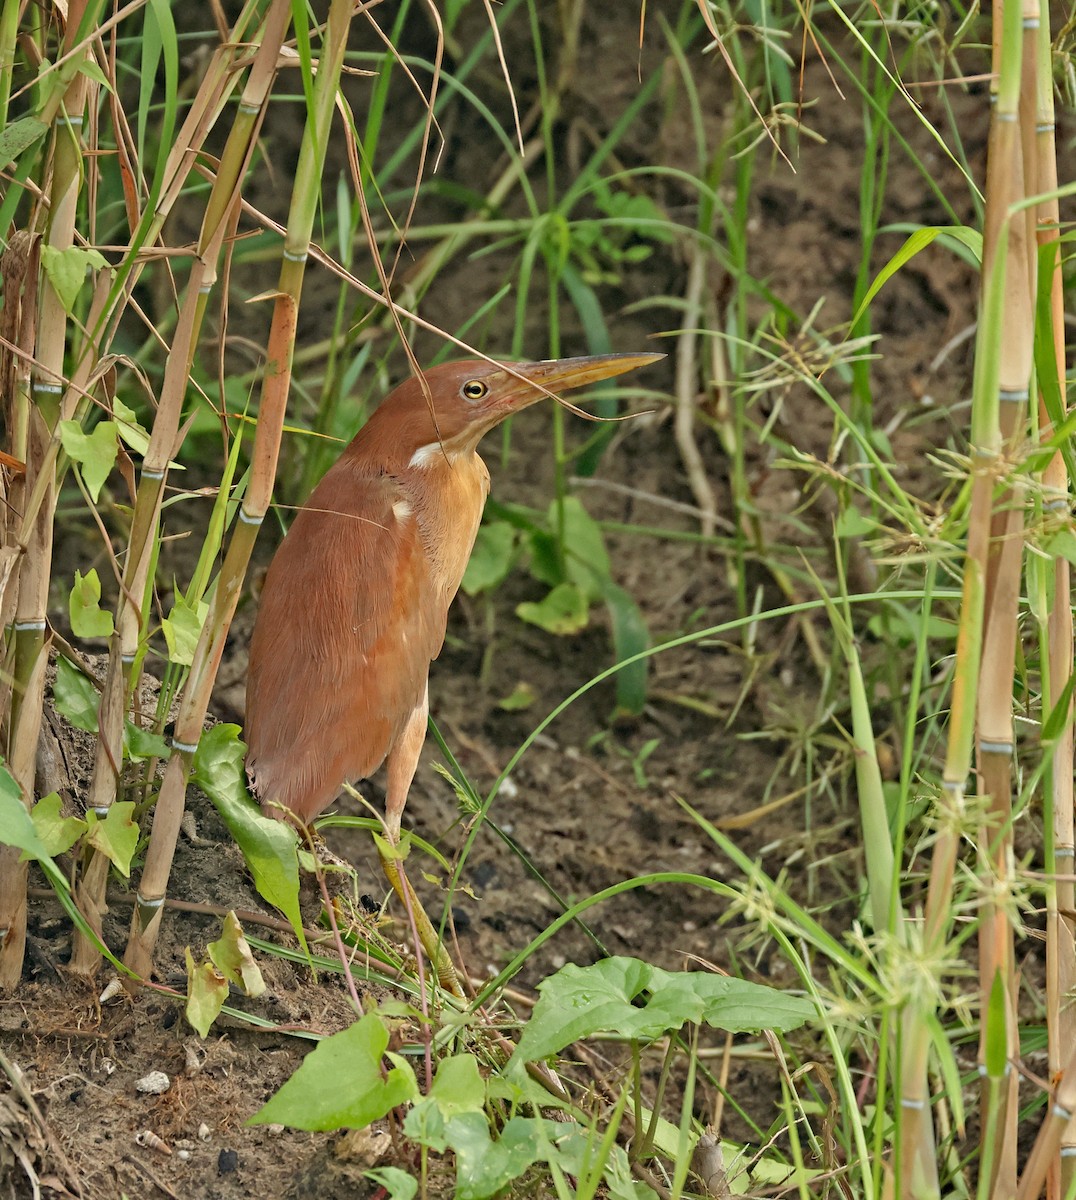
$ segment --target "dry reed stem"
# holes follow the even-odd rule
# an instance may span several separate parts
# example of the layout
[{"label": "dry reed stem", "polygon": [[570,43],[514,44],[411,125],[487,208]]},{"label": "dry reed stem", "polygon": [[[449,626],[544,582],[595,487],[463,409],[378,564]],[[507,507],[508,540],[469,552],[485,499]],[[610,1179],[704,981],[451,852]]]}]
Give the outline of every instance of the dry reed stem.
[{"label": "dry reed stem", "polygon": [[[13,627],[14,679],[8,730],[10,766],[28,810],[34,801],[36,750],[42,720],[47,652],[47,610],[51,567],[55,488],[54,472],[46,453],[60,415],[68,314],[47,275],[39,297],[31,408],[29,414],[27,454],[27,493],[40,496],[40,506],[31,513],[23,512],[19,540],[23,558],[18,577],[18,596]],[[39,208],[34,218],[45,223],[44,244],[61,253],[72,246],[83,173],[81,130],[92,87],[88,76],[78,71],[64,92],[57,96],[51,147],[51,178],[47,208]],[[21,976],[26,922],[26,864],[7,864],[0,896],[0,990],[15,988]],[[87,54],[86,43],[76,43],[76,31],[87,9],[86,0],[72,0],[67,13],[62,44],[67,55]]]},{"label": "dry reed stem", "polygon": [[[246,173],[275,75],[291,11],[286,0],[276,0],[267,15],[249,74],[207,204],[200,235],[165,370],[161,394],[141,471],[100,709],[97,751],[87,804],[103,818],[119,791],[125,719],[132,695],[137,691],[141,640],[145,637],[143,610],[157,541],[168,466],[176,452],[182,411],[202,321],[226,235],[238,206],[241,183]],[[183,126],[198,142],[179,146],[170,157],[170,168],[175,174],[175,196],[211,128],[205,118],[221,112],[221,100],[239,76],[219,70],[202,81],[193,108],[201,120]],[[79,907],[95,932],[100,933],[109,862],[98,853],[92,857],[75,892]],[[101,962],[95,943],[77,934],[71,968],[81,974],[93,974]]]},{"label": "dry reed stem", "polygon": [[332,0],[324,33],[321,57],[315,74],[313,108],[308,114],[298,163],[270,331],[249,483],[214,593],[212,608],[202,630],[181,703],[170,757],[154,812],[153,825],[124,961],[140,978],[149,974],[184,805],[186,784],[210,699],[212,687],[257,533],[271,499],[290,384],[296,321],[335,99],[353,11],[351,0]]}]

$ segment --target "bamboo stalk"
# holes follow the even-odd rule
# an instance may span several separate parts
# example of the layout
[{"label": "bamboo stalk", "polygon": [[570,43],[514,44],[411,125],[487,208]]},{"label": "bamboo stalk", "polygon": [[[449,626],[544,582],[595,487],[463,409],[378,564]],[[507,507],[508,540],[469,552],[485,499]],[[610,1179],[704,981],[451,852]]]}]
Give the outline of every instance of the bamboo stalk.
[{"label": "bamboo stalk", "polygon": [[[1013,893],[1012,778],[1014,743],[1012,705],[1023,543],[1024,486],[1016,481],[995,492],[988,571],[983,654],[979,684],[977,755],[981,786],[986,799],[985,820],[979,834],[984,900],[979,929],[980,1012],[986,1014],[996,979],[1001,983],[1008,1069],[1002,1081],[986,1074],[988,1023],[981,1019],[979,1055],[984,1112],[990,1090],[996,1095],[996,1125],[988,1139],[984,1125],[980,1143],[980,1169],[990,1181],[989,1195],[1011,1196],[1017,1188],[1018,1074],[1011,1068],[1019,1054],[1014,935],[1008,902]],[[1019,11],[1023,32],[1013,29],[1013,18],[1002,12],[1000,0],[995,6],[995,38],[1020,39],[1015,50],[1001,46],[1001,76],[992,120],[987,169],[983,280],[996,269],[1004,272],[1002,325],[997,329],[998,424],[1001,437],[1001,461],[1014,462],[1025,435],[1029,384],[1032,370],[1035,258],[1032,248],[1030,215],[1011,211],[1025,196],[1025,147],[1019,117],[1027,106],[1027,81],[1033,78],[1037,29],[1032,30],[1027,2]]]},{"label": "bamboo stalk", "polygon": [[[132,695],[138,686],[141,641],[145,638],[143,611],[155,550],[169,462],[174,455],[191,366],[226,235],[239,202],[241,183],[245,176],[275,76],[290,16],[289,0],[273,0],[206,206],[199,240],[166,366],[159,404],[140,477],[100,709],[97,749],[87,804],[103,820],[116,797],[120,781],[124,724]],[[109,865],[104,854],[92,854],[76,892],[77,903],[90,926],[100,935]],[[71,969],[91,975],[101,963],[95,942],[76,933]],[[208,98],[197,108],[206,114],[218,105],[219,78],[215,74],[208,82]],[[205,127],[194,131],[200,144],[208,131]]]},{"label": "bamboo stalk", "polygon": [[256,536],[270,504],[289,389],[297,315],[337,88],[353,10],[352,0],[332,0],[297,167],[270,332],[248,487],[218,580],[211,610],[200,637],[177,718],[173,746],[154,813],[152,832],[137,897],[125,962],[138,976],[145,977],[150,970],[185,799],[185,788],[210,699],[211,690]]},{"label": "bamboo stalk", "polygon": [[[47,274],[39,291],[40,302],[32,392],[33,399],[27,427],[27,492],[42,497],[38,510],[23,514],[19,542],[22,558],[13,631],[14,676],[8,738],[10,766],[28,810],[34,799],[36,748],[42,720],[46,658],[46,623],[51,564],[55,485],[53,468],[46,452],[60,414],[67,332],[67,313]],[[52,135],[52,167],[44,242],[61,253],[73,245],[78,202],[83,178],[82,125],[92,84],[87,74],[77,70],[62,97]],[[21,975],[25,941],[26,907],[25,892],[26,864],[4,862],[4,881],[0,895],[0,990],[15,988]],[[75,45],[80,22],[94,14],[85,0],[72,0],[67,11],[63,42],[64,51],[88,56],[88,47]]]},{"label": "bamboo stalk", "polygon": [[[1006,270],[1014,223],[1006,220],[1010,201],[1006,174],[1015,162],[1020,176],[1017,128],[1022,50],[1021,9],[1018,0],[997,0],[993,43],[998,93],[991,119],[981,296],[973,390],[971,434],[971,501],[947,751],[943,774],[943,790],[949,809],[935,844],[924,921],[924,951],[933,958],[943,951],[951,919],[951,890],[966,807],[966,789],[982,695],[985,639],[994,638],[985,657],[986,670],[996,674],[1007,632],[993,605],[998,592],[996,570],[991,570],[991,529],[995,488],[1004,471],[998,354],[1004,313],[1026,304],[1027,273],[1022,267]],[[917,1197],[938,1194],[933,1130],[928,1111],[929,1020],[933,1010],[916,1000],[905,1015],[901,1053],[901,1195]],[[1002,693],[1006,709],[1011,703],[1011,688]],[[987,624],[987,612],[994,613],[992,636]],[[1021,381],[1026,399],[1027,372]],[[1007,606],[1007,594],[997,601]]]},{"label": "bamboo stalk", "polygon": [[[1073,713],[1070,698],[1066,723],[1054,746],[1048,776],[1050,818],[1046,870],[1057,879],[1047,890],[1047,1020],[1049,1077],[1058,1079],[1071,1047],[1076,1045],[1076,1006],[1071,1002],[1076,989],[1076,891],[1074,883]],[[1036,42],[1034,104],[1033,154],[1029,171],[1029,191],[1048,197],[1036,209],[1035,239],[1040,249],[1040,264],[1051,264],[1049,308],[1056,380],[1064,381],[1066,360],[1057,191],[1058,186],[1049,5],[1041,0]],[[1053,559],[1049,592],[1043,599],[1046,678],[1043,682],[1044,710],[1054,711],[1065,693],[1073,670],[1073,630],[1070,563],[1060,554]],[[1066,1122],[1057,1146],[1049,1156],[1048,1195],[1057,1200],[1071,1194],[1076,1180],[1076,1120]],[[1042,473],[1044,513],[1059,514],[1066,520],[1070,511],[1070,487],[1063,456],[1056,451]],[[1040,437],[1047,441],[1054,430],[1040,391]],[[1062,408],[1065,399],[1063,386],[1058,390]]]}]

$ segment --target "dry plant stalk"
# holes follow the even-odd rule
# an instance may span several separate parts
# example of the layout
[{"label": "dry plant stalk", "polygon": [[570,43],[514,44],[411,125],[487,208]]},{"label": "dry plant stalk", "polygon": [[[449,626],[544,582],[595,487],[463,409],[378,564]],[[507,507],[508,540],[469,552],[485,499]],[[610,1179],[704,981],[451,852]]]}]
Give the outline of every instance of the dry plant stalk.
[{"label": "dry plant stalk", "polygon": [[[176,453],[181,417],[191,368],[225,238],[240,204],[240,192],[275,76],[290,17],[289,0],[275,0],[267,15],[230,133],[213,183],[170,351],[149,445],[141,469],[100,710],[97,752],[87,805],[103,820],[118,793],[122,760],[124,724],[131,698],[137,692],[141,659],[140,646],[146,636],[142,612],[151,577],[169,463]],[[184,128],[189,140],[175,156],[176,182],[167,192],[174,198],[210,128],[209,118],[220,112],[223,99],[235,85],[238,72],[214,72],[203,79],[193,110],[204,115],[201,123]],[[91,857],[76,893],[78,905],[90,926],[100,935],[109,867],[109,859],[98,852]],[[71,968],[86,975],[96,971],[101,959],[95,943],[77,934]]]},{"label": "dry plant stalk", "polygon": [[309,110],[297,168],[269,339],[248,488],[220,573],[210,612],[202,629],[176,723],[173,747],[153,816],[152,830],[125,956],[126,965],[142,978],[149,974],[184,805],[186,785],[210,699],[212,687],[257,533],[270,504],[290,383],[297,315],[337,88],[353,12],[352,0],[331,0],[314,86],[313,107]]},{"label": "dry plant stalk", "polygon": [[[1000,274],[1003,280],[1002,311],[997,348],[997,421],[1001,438],[991,520],[991,544],[987,567],[983,646],[978,695],[977,756],[980,789],[986,800],[985,820],[979,834],[983,900],[978,933],[981,1013],[985,1016],[996,978],[1001,980],[1005,1002],[1005,1035],[1008,1069],[996,1102],[1000,1107],[990,1140],[984,1134],[980,1142],[980,1170],[989,1173],[992,1194],[1012,1195],[1017,1177],[1018,1075],[1011,1065],[1019,1056],[1016,966],[1011,904],[1013,892],[1012,799],[1014,736],[1012,712],[1018,613],[1022,582],[1024,485],[1016,479],[1000,487],[1000,476],[1016,459],[1025,435],[1034,338],[1035,256],[1030,212],[1013,211],[1026,195],[1025,159],[1030,150],[1021,134],[1029,99],[1027,81],[1033,80],[1037,31],[1028,28],[1029,12],[1037,19],[1036,0],[1019,11],[1023,32],[1015,32],[998,5],[995,10],[995,37],[1018,38],[1016,64],[1001,61],[1007,47],[998,47],[1001,72],[992,116],[988,154],[983,262],[984,292],[982,310],[986,312],[988,280]],[[981,1019],[979,1059],[982,1068],[987,1062],[988,1021]],[[980,1102],[985,1113],[994,1101],[989,1078],[984,1071]]]},{"label": "dry plant stalk", "polygon": [[[1014,451],[1022,437],[1032,359],[1034,302],[1028,288],[1032,273],[1027,222],[1011,208],[1024,197],[1024,173],[1019,124],[1025,12],[1018,0],[997,0],[994,15],[995,103],[992,110],[988,156],[982,278],[971,426],[971,503],[943,792],[949,809],[934,847],[924,924],[924,952],[934,958],[942,952],[950,931],[952,887],[966,805],[966,787],[975,746],[982,789],[989,798],[987,827],[980,830],[980,858],[986,877],[980,940],[981,1014],[986,1039],[988,1002],[996,978],[1001,977],[1007,1055],[1011,1061],[1018,1049],[1012,931],[1006,902],[1012,888],[1011,837],[1012,689],[1022,544],[1022,497],[1017,486],[1000,487],[1008,472],[1006,450]],[[905,1196],[936,1196],[938,1185],[928,1087],[929,1013],[913,1003],[905,1013],[902,1058],[901,1192]],[[996,1132],[990,1145],[982,1144],[980,1168],[990,1178],[987,1194],[1012,1195],[1016,1185],[1016,1072],[1009,1069],[1000,1089],[983,1086],[983,1126]],[[985,1041],[979,1059],[985,1063]]]},{"label": "dry plant stalk", "polygon": [[[1047,861],[1047,871],[1056,874],[1056,882],[1047,891],[1047,1023],[1050,1078],[1059,1078],[1071,1047],[1076,1045],[1076,1006],[1070,1000],[1076,989],[1076,888],[1074,884],[1073,711],[1070,697],[1065,723],[1053,749],[1049,780],[1052,815],[1052,861]],[[1035,147],[1029,163],[1029,192],[1047,197],[1036,209],[1035,239],[1040,249],[1040,265],[1049,270],[1049,309],[1056,381],[1064,381],[1066,358],[1059,227],[1058,187],[1049,6],[1042,0],[1037,31],[1034,114],[1025,110],[1025,138]],[[1046,597],[1047,615],[1046,636],[1048,677],[1044,691],[1043,713],[1054,711],[1066,693],[1072,673],[1074,647],[1070,563],[1059,553],[1050,565],[1052,594]],[[1076,1178],[1076,1119],[1070,1119],[1061,1131],[1058,1144],[1048,1155],[1048,1194],[1055,1200],[1071,1194]],[[1069,482],[1063,455],[1056,451],[1043,472],[1043,512],[1067,520],[1071,511]],[[1040,391],[1040,437],[1048,441],[1054,429]],[[1058,397],[1064,414],[1064,388],[1058,387]]]},{"label": "dry plant stalk", "polygon": [[[48,449],[65,408],[64,363],[67,340],[67,312],[47,275],[40,288],[31,394],[24,430],[26,453],[26,499],[18,534],[20,558],[13,629],[13,687],[8,722],[7,760],[28,809],[33,804],[37,744],[41,726],[47,659],[47,612],[55,499],[55,476]],[[93,85],[86,74],[77,70],[57,103],[50,144],[51,178],[47,205],[38,205],[33,223],[44,223],[44,245],[62,253],[74,244],[76,215],[84,172],[82,153],[82,124]],[[26,929],[26,864],[17,862],[19,854],[5,849],[0,901],[0,990],[15,988],[21,975]],[[87,0],[73,0],[67,12],[61,48],[76,58],[88,56],[88,46],[76,42],[79,26],[87,12]]]}]

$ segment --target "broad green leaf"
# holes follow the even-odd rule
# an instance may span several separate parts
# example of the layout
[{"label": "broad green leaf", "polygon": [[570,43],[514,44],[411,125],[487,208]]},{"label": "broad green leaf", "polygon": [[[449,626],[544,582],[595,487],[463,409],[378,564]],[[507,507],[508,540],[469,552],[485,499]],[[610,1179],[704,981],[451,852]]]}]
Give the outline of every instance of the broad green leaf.
[{"label": "broad green leaf", "polygon": [[[531,571],[535,578],[552,586],[566,581],[575,583],[589,600],[599,600],[602,593],[601,580],[610,576],[610,562],[600,527],[577,498],[567,495],[562,502],[552,501],[548,513],[549,533],[537,533],[531,537],[532,554]],[[563,565],[557,555],[557,539],[563,530]]]},{"label": "broad green leaf", "polygon": [[209,958],[224,976],[237,987],[241,988],[247,997],[256,998],[265,992],[266,986],[259,968],[254,959],[239,922],[234,912],[230,910],[224,919],[221,939],[207,946]]},{"label": "broad green leaf", "polygon": [[239,739],[239,727],[233,724],[220,724],[203,734],[194,757],[191,778],[211,799],[243,853],[258,892],[288,918],[305,953],[307,947],[299,904],[299,870],[297,854],[298,839],[295,830],[284,822],[262,816],[246,788],[244,769],[245,746]]},{"label": "broad green leaf", "polygon": [[530,707],[534,702],[536,698],[533,687],[528,683],[521,681],[515,686],[510,694],[497,702],[497,707],[507,712],[519,711]]},{"label": "broad green leaf", "polygon": [[70,849],[87,830],[87,822],[76,817],[63,817],[61,810],[61,800],[58,794],[53,792],[41,799],[32,809],[30,815],[33,827],[48,855],[54,857]]},{"label": "broad green leaf", "polygon": [[17,158],[30,146],[41,139],[48,132],[49,126],[33,117],[24,117],[6,126],[0,133],[0,169],[4,168]]},{"label": "broad green leaf", "polygon": [[118,453],[117,424],[110,420],[100,421],[89,434],[85,433],[77,421],[65,420],[59,423],[62,446],[71,460],[79,465],[86,487],[94,501],[98,500],[101,488],[115,462]]},{"label": "broad green leaf", "polygon": [[[650,644],[649,630],[640,609],[632,596],[606,576],[602,581],[602,594],[610,615],[615,657],[617,662],[623,662],[646,650]],[[621,669],[615,676],[617,716],[639,716],[646,704],[649,658],[642,658]]]},{"label": "broad green leaf", "polygon": [[384,1189],[386,1193],[386,1200],[412,1200],[418,1189],[418,1181],[401,1169],[394,1167],[383,1167],[369,1170],[364,1173],[365,1177],[370,1179]]},{"label": "broad green leaf", "polygon": [[634,958],[612,957],[585,968],[570,963],[538,986],[541,994],[531,1018],[523,1030],[512,1060],[514,1064],[546,1058],[578,1040],[598,1033],[613,1033],[631,1040],[650,1041],[680,1028],[686,1021],[701,1022],[733,1033],[771,1029],[783,1031],[799,1026],[815,1012],[810,1001],[754,983],[705,972],[667,972]]},{"label": "broad green leaf", "polygon": [[281,1124],[310,1131],[329,1131],[345,1128],[361,1129],[382,1117],[394,1107],[417,1100],[418,1090],[412,1067],[397,1056],[391,1056],[394,1066],[382,1078],[381,1063],[389,1041],[389,1031],[376,1014],[368,1014],[345,1030],[319,1042],[288,1081],[246,1124]]},{"label": "broad green leaf", "polygon": [[1045,539],[1042,546],[1043,551],[1051,557],[1061,557],[1076,566],[1076,536],[1071,529],[1065,528],[1056,532]]},{"label": "broad green leaf", "polygon": [[493,521],[480,526],[473,549],[464,574],[461,586],[465,594],[472,596],[493,589],[503,581],[511,568],[516,552],[516,531],[509,523],[502,521]]},{"label": "broad green leaf", "polygon": [[88,247],[72,246],[62,250],[44,243],[41,247],[41,262],[45,273],[67,313],[72,314],[77,296],[85,279],[87,270],[91,267],[100,269],[108,266],[107,260],[97,251]]},{"label": "broad green leaf", "polygon": [[[462,1113],[446,1122],[447,1141],[455,1152],[457,1173],[456,1200],[489,1200],[545,1155],[537,1127],[539,1122],[544,1124],[549,1141],[558,1134],[557,1123],[543,1118],[515,1117],[509,1120],[496,1141],[491,1138],[488,1117],[483,1113]],[[565,1127],[561,1124],[559,1132],[563,1133]]]},{"label": "broad green leaf", "polygon": [[125,723],[124,734],[124,746],[127,757],[132,761],[143,761],[153,758],[167,759],[170,754],[170,748],[164,736],[151,730],[146,730],[129,720]]},{"label": "broad green leaf", "polygon": [[74,585],[69,595],[69,612],[72,630],[78,638],[99,638],[111,636],[114,628],[112,612],[100,608],[101,586],[96,568],[91,568],[84,578],[76,568]]},{"label": "broad green leaf", "polygon": [[439,1064],[429,1095],[437,1104],[446,1119],[463,1112],[482,1112],[485,1106],[486,1090],[475,1056],[470,1054],[461,1054],[444,1058]]},{"label": "broad green leaf", "polygon": [[53,694],[55,708],[71,725],[87,732],[96,733],[98,729],[98,693],[89,679],[65,658],[60,656],[57,660]]},{"label": "broad green leaf", "polygon": [[202,1038],[207,1037],[213,1023],[219,1014],[228,996],[228,981],[210,960],[197,966],[188,946],[185,951],[188,981],[188,990],[185,1014],[188,1022]]},{"label": "broad green leaf", "polygon": [[555,635],[564,636],[575,634],[587,626],[589,615],[589,607],[586,595],[575,583],[566,582],[557,585],[540,602],[523,602],[516,607],[516,614],[523,620],[538,626]]},{"label": "broad green leaf", "polygon": [[419,1100],[406,1114],[403,1127],[405,1135],[412,1140],[439,1154],[444,1152],[447,1146],[445,1118],[440,1108],[432,1097],[426,1097]]},{"label": "broad green leaf", "polygon": [[118,434],[127,445],[138,454],[143,455],[148,451],[150,436],[146,429],[139,423],[136,413],[117,396],[113,400],[113,416],[118,430]]},{"label": "broad green leaf", "polygon": [[106,816],[102,821],[91,809],[86,818],[88,827],[85,841],[104,854],[125,877],[129,877],[131,864],[138,842],[139,830],[133,818],[135,803],[130,801],[116,801],[110,805]]},{"label": "broad green leaf", "polygon": [[20,848],[30,859],[51,860],[49,852],[38,834],[29,812],[23,803],[20,788],[5,766],[0,765],[0,843]]},{"label": "broad green leaf", "polygon": [[208,611],[208,602],[200,601],[192,607],[177,590],[174,605],[169,617],[162,620],[161,624],[168,648],[170,662],[180,665],[190,666]]}]

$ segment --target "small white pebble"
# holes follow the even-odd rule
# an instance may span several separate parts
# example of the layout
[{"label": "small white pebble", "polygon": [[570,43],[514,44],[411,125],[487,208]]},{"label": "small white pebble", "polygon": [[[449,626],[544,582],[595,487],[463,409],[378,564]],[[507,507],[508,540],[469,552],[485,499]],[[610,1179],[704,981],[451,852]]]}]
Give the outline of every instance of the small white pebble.
[{"label": "small white pebble", "polygon": [[191,1157],[191,1152],[186,1149],[181,1149],[176,1151],[176,1157],[182,1161],[189,1161]]},{"label": "small white pebble", "polygon": [[115,1063],[109,1058],[106,1057],[101,1060],[101,1068],[105,1073],[107,1075],[111,1075],[116,1070]]},{"label": "small white pebble", "polygon": [[274,1136],[279,1136],[283,1133],[285,1126],[282,1124],[271,1123],[267,1127],[268,1132]]},{"label": "small white pebble", "polygon": [[151,1071],[136,1082],[135,1086],[137,1091],[144,1094],[157,1095],[165,1093],[170,1088],[170,1080],[167,1074],[161,1071]]},{"label": "small white pebble", "polygon": [[567,961],[566,957],[562,955],[555,955],[551,960],[554,969],[558,970],[565,966]]},{"label": "small white pebble", "polygon": [[500,795],[506,800],[514,800],[519,794],[519,788],[510,776],[502,780],[499,791]]},{"label": "small white pebble", "polygon": [[198,1138],[203,1142],[209,1142],[211,1135],[210,1127],[204,1122],[199,1125],[197,1133]]},{"label": "small white pebble", "polygon": [[686,932],[695,932],[698,928],[697,923],[691,920],[683,921],[682,929]]}]

